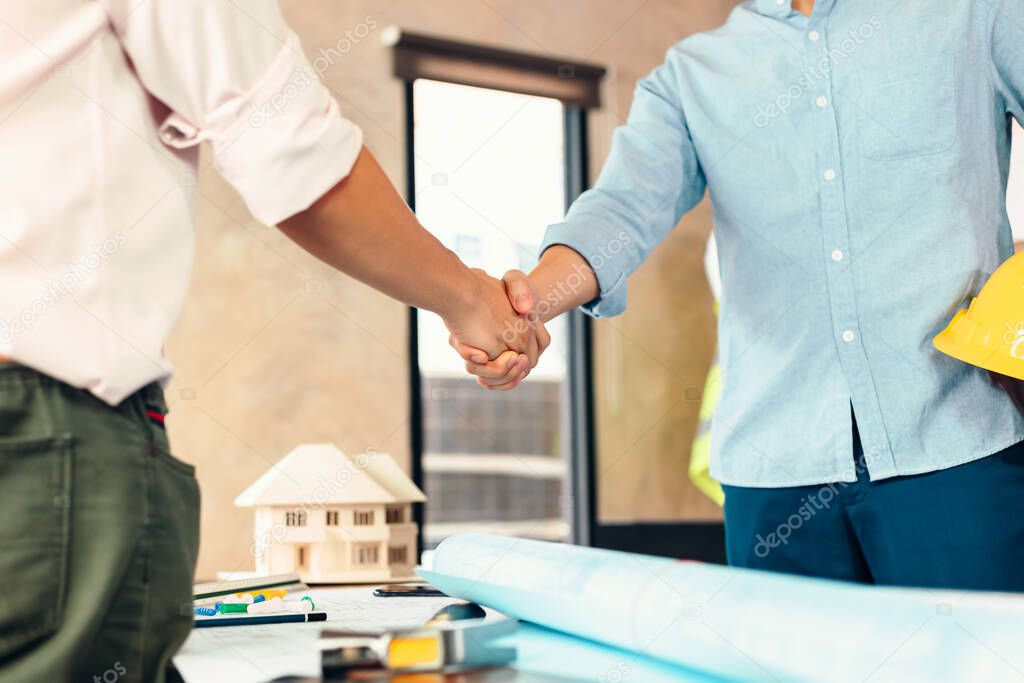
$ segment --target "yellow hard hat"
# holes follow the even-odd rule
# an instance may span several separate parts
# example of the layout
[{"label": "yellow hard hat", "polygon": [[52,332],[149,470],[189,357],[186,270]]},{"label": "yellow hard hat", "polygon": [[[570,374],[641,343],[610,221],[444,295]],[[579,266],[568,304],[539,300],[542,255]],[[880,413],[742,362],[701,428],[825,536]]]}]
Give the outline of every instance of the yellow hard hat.
[{"label": "yellow hard hat", "polygon": [[937,335],[933,342],[936,348],[948,355],[981,368],[1024,381],[1024,251],[1004,262],[988,280],[977,297],[973,299],[968,309],[959,311],[944,331]]}]

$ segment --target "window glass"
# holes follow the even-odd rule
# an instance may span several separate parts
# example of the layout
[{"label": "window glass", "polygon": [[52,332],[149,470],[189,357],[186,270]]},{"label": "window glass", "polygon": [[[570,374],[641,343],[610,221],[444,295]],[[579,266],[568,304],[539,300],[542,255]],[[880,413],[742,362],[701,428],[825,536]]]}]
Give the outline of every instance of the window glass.
[{"label": "window glass", "polygon": [[357,526],[365,526],[372,525],[373,523],[374,514],[372,510],[369,511],[357,510],[354,511],[353,524]]},{"label": "window glass", "polygon": [[378,560],[378,547],[374,544],[357,544],[354,546],[355,554],[355,563],[359,565],[369,565],[376,564]]},{"label": "window glass", "polygon": [[[488,392],[466,375],[463,361],[449,348],[447,331],[437,315],[419,314],[419,353],[424,423],[424,486],[427,497],[424,543],[429,549],[451,534],[462,531],[486,531],[553,540],[565,540],[569,533],[567,495],[567,398],[565,346],[567,335],[564,317],[548,326],[553,343],[529,378],[513,392]],[[560,221],[565,209],[564,106],[557,100],[419,79],[414,83],[416,209],[421,222],[467,262],[499,277],[508,269],[531,270],[547,225]]]},{"label": "window glass", "polygon": [[386,513],[386,522],[389,524],[399,524],[404,522],[404,511],[402,508],[388,507]]},{"label": "window glass", "polygon": [[405,545],[400,547],[389,547],[389,564],[403,564],[407,562],[408,553]]}]

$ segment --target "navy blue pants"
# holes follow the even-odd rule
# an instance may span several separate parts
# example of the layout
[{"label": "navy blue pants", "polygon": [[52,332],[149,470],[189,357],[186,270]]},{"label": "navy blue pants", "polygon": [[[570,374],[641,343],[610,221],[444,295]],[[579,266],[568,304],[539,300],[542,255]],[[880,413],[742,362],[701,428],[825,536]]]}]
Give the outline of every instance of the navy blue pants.
[{"label": "navy blue pants", "polygon": [[855,432],[854,460],[858,474],[858,482],[786,488],[756,488],[725,486],[725,520],[729,563],[738,566],[873,584],[1024,592],[1024,442],[981,460],[936,472],[869,482],[859,437]]}]

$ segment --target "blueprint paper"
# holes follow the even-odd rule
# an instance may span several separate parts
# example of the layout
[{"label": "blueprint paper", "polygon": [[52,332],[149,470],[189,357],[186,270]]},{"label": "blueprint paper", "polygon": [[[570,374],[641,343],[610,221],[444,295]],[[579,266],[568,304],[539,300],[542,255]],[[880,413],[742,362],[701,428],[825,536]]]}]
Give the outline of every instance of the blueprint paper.
[{"label": "blueprint paper", "polygon": [[827,682],[900,680],[904,683],[946,681],[1007,681],[1021,678],[1024,667],[1024,600],[1016,595],[874,587],[550,543],[481,534],[459,534],[444,541],[434,553],[433,570],[420,575],[450,595],[471,600],[530,622],[730,679],[749,681]]},{"label": "blueprint paper", "polygon": [[512,640],[517,647],[518,659],[514,668],[524,674],[525,683],[539,683],[549,681],[580,683],[733,683],[728,679],[672,664],[637,653],[611,647],[521,621],[518,633]]}]

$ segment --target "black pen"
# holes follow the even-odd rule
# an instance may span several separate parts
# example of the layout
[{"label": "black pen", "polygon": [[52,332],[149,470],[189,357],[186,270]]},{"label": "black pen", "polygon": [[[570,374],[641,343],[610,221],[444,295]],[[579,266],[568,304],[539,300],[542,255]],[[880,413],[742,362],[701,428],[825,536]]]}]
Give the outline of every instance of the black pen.
[{"label": "black pen", "polygon": [[218,617],[195,619],[194,628],[241,625],[278,624],[276,623],[311,622],[326,621],[326,612],[312,612],[306,613],[273,614],[231,617]]}]

